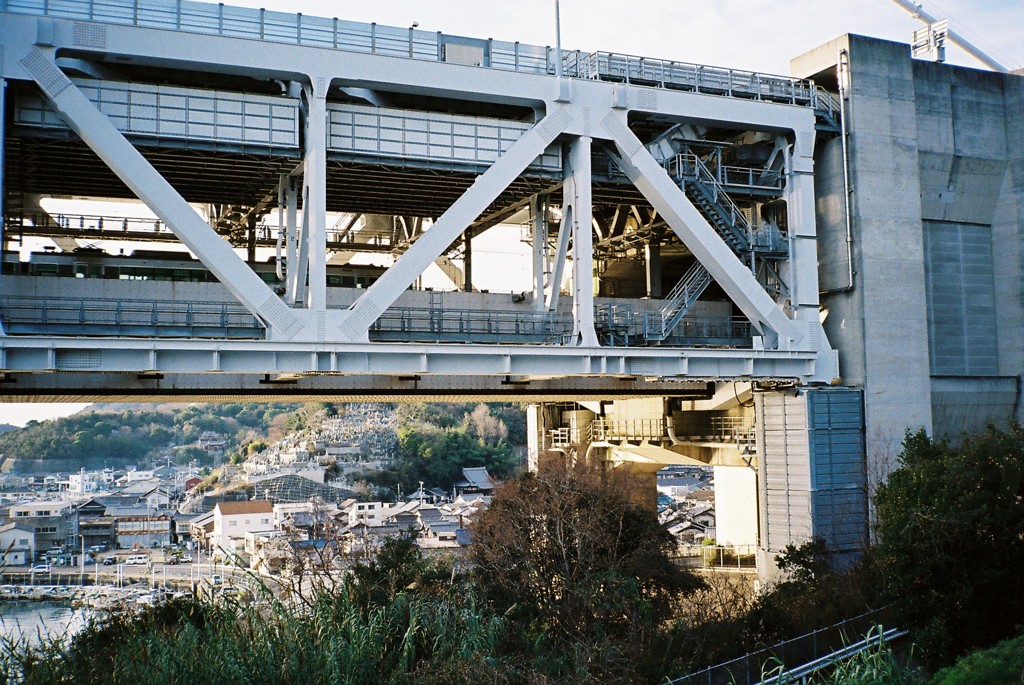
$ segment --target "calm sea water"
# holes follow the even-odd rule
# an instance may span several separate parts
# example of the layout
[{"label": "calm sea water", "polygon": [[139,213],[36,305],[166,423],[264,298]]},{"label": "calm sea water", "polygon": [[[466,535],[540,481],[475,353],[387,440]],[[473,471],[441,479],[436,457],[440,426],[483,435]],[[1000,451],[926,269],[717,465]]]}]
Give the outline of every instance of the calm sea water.
[{"label": "calm sea water", "polygon": [[72,635],[85,625],[92,614],[92,610],[83,608],[73,608],[66,603],[48,602],[0,602],[0,636],[17,640],[26,640],[32,644],[38,644],[41,639]]}]

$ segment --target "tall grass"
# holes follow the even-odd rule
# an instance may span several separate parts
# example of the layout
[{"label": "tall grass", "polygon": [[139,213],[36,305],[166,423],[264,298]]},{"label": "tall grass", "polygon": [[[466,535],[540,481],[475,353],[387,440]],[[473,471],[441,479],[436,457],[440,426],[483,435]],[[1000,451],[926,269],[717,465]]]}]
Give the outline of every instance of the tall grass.
[{"label": "tall grass", "polygon": [[[789,673],[780,661],[766,676],[776,676],[778,685],[858,685],[924,685],[924,681],[919,674],[900,660],[885,639],[881,639],[849,658],[812,675],[804,680]],[[881,634],[881,626],[868,632],[868,639],[876,629]]]},{"label": "tall grass", "polygon": [[494,652],[503,627],[501,619],[481,612],[472,597],[399,594],[384,605],[361,611],[345,592],[319,598],[311,610],[298,610],[277,605],[223,606],[179,600],[128,618],[115,616],[92,623],[72,640],[53,639],[33,649],[24,643],[0,644],[0,681],[6,685],[54,683],[132,683],[256,684],[325,683],[352,685],[416,682],[421,667],[482,658]]}]

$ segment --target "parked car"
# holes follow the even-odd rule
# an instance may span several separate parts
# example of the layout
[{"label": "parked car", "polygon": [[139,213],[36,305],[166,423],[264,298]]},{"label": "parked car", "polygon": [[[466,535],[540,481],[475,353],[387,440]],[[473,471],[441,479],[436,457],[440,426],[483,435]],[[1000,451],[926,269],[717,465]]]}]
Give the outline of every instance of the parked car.
[{"label": "parked car", "polygon": [[167,565],[177,565],[181,563],[180,557],[176,556],[171,556],[163,562]]},{"label": "parked car", "polygon": [[111,556],[104,559],[102,563],[104,566],[116,565],[118,562],[116,557]]},{"label": "parked car", "polygon": [[191,563],[193,560],[192,554],[186,553],[180,557],[181,562],[184,563]]},{"label": "parked car", "polygon": [[51,570],[51,564],[37,564],[31,568],[31,573],[49,573]]},{"label": "parked car", "polygon": [[150,558],[146,555],[134,555],[128,557],[124,563],[127,565],[146,565],[150,563]]}]

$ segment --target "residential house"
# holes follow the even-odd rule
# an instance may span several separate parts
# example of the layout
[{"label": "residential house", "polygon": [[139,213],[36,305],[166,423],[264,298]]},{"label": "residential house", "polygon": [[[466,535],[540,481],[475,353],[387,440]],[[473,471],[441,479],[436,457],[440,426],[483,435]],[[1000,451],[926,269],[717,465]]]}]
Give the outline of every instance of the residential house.
[{"label": "residential house", "polygon": [[211,547],[211,543],[214,527],[214,509],[200,514],[199,514],[188,520],[189,534],[190,538],[200,549],[208,551]]},{"label": "residential house", "polygon": [[168,508],[174,500],[174,496],[170,489],[162,485],[151,488],[140,496],[140,505],[143,501],[147,507],[155,510]]},{"label": "residential house", "polygon": [[104,498],[93,498],[77,504],[77,523],[79,535],[84,537],[84,543],[86,547],[105,546],[109,549],[113,549],[116,545],[116,538],[113,518],[106,516],[108,504]]},{"label": "residential house", "polygon": [[16,521],[0,526],[0,568],[12,566],[22,566],[31,564],[35,557],[35,551],[34,542],[35,530],[33,526],[26,523]]},{"label": "residential house", "polygon": [[211,550],[216,555],[219,551],[222,556],[244,552],[244,541],[246,533],[268,532],[274,530],[274,512],[272,503],[263,499],[257,501],[225,502],[218,503],[213,511],[213,528],[210,540]]},{"label": "residential house", "polygon": [[108,508],[106,515],[114,520],[114,534],[117,547],[121,549],[132,549],[162,546],[172,542],[172,532],[174,528],[172,517],[167,513],[155,513],[143,507],[133,507],[129,508]]},{"label": "residential house", "polygon": [[33,548],[41,552],[56,547],[72,549],[77,547],[75,521],[73,504],[68,501],[44,500],[23,503],[11,506],[9,512],[9,520],[32,526],[34,530],[34,539]]}]

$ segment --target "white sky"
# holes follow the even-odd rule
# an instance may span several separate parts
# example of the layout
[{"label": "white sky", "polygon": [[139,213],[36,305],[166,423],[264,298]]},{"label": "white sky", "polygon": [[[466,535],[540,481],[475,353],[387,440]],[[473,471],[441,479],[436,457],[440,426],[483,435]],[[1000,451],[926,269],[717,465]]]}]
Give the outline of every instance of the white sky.
[{"label": "white sky", "polygon": [[[615,52],[788,75],[789,60],[847,32],[904,42],[922,25],[890,0],[560,0],[563,49]],[[517,0],[513,2],[481,2],[477,0],[383,0],[379,2],[310,0],[229,0],[229,4],[406,27],[418,21],[419,29],[540,45],[555,45],[554,0]],[[1010,68],[1024,67],[1024,0],[926,0],[923,8],[939,18],[950,18],[951,27]],[[70,414],[86,404],[0,404],[0,422],[21,425],[32,419],[40,420]],[[974,60],[951,45],[947,50],[947,62],[978,67]]]}]

